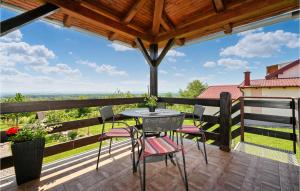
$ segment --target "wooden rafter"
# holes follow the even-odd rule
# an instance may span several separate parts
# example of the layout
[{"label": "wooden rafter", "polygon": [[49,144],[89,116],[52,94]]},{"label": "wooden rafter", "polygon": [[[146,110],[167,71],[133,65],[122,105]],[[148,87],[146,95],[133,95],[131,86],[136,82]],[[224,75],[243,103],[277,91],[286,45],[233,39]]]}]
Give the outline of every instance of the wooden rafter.
[{"label": "wooden rafter", "polygon": [[176,28],[174,24],[168,16],[166,12],[164,10],[163,12],[161,22],[162,27],[167,31],[173,30],[177,29]]},{"label": "wooden rafter", "polygon": [[51,14],[59,9],[57,6],[47,3],[43,5],[27,12],[21,14],[12,18],[10,18],[1,22],[0,24],[1,36],[2,36],[17,29],[22,26],[42,17],[44,17],[50,14]]},{"label": "wooden rafter", "polygon": [[224,27],[224,33],[227,34],[231,34],[232,33],[232,29],[233,27],[231,23],[224,25],[223,29]]},{"label": "wooden rafter", "polygon": [[[126,25],[128,25],[132,20],[137,13],[143,6],[145,4],[146,0],[137,0],[135,3],[130,9],[127,13],[126,16],[120,21]],[[113,41],[114,40],[117,38],[118,34],[113,32],[108,39]]]},{"label": "wooden rafter", "polygon": [[[279,0],[271,0],[267,2],[265,1],[250,1],[235,7],[234,9],[227,9],[222,12],[218,14],[213,15],[207,18],[186,26],[187,27],[180,27],[175,31],[168,32],[167,34],[163,34],[159,36],[155,39],[155,42],[159,42],[167,40],[171,38],[178,37],[188,36],[197,33],[201,31],[205,32],[206,31],[212,30],[219,27],[220,29],[229,23],[234,23],[238,20],[246,20],[255,16],[259,16],[261,12],[267,13],[267,12],[271,13],[282,5],[287,5],[287,2]],[[292,7],[294,2],[290,0]],[[272,6],[269,6],[271,2]]]},{"label": "wooden rafter", "polygon": [[85,7],[81,6],[81,4],[77,2],[68,0],[48,0],[48,2],[50,2],[64,9],[64,12],[71,16],[94,24],[100,26],[104,27],[109,30],[126,36],[135,37],[139,37],[144,40],[152,42],[152,37],[144,33],[138,31],[127,26],[126,26],[119,22],[104,16],[93,11]]},{"label": "wooden rafter", "polygon": [[164,5],[164,0],[155,0],[154,14],[153,19],[152,31],[153,35],[157,35],[159,32],[159,30],[162,18],[162,14]]},{"label": "wooden rafter", "polygon": [[64,15],[63,22],[64,27],[71,27],[71,22],[72,18],[68,15]]},{"label": "wooden rafter", "polygon": [[143,6],[146,2],[146,0],[137,0],[135,3],[130,9],[127,13],[125,17],[122,20],[123,23],[128,24],[129,24],[137,13]]},{"label": "wooden rafter", "polygon": [[225,10],[225,5],[223,1],[224,0],[212,0],[213,5],[215,10],[217,13],[221,12]]}]

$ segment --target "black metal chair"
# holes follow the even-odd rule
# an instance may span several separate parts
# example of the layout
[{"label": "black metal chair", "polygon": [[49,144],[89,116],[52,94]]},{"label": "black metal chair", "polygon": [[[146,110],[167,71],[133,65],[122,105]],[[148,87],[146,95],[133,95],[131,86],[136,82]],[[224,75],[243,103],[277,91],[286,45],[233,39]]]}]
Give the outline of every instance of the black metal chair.
[{"label": "black metal chair", "polygon": [[[152,162],[146,159],[150,158],[149,157],[153,158],[154,157],[161,157],[167,161],[167,157],[170,156],[175,157],[174,153],[181,151],[183,159],[184,176],[185,186],[188,191],[188,182],[187,177],[185,157],[183,147],[183,139],[181,133],[180,134],[181,145],[177,144],[168,137],[166,132],[176,130],[182,128],[182,124],[184,120],[184,114],[179,114],[179,115],[164,117],[155,117],[143,118],[142,137],[140,141],[141,147],[141,151],[139,154],[139,160],[143,160],[143,176],[142,183],[143,181],[142,187],[144,191],[145,191],[146,187],[146,162]],[[157,136],[147,136],[147,133],[154,133],[156,132],[165,132],[165,135],[158,134]],[[181,166],[178,164],[178,169]]]},{"label": "black metal chair", "polygon": [[[113,138],[131,138],[133,159],[133,172],[136,172],[135,159],[135,154],[134,150],[136,145],[137,145],[137,139],[134,138],[134,134],[138,132],[135,126],[129,126],[127,123],[119,121],[115,121],[115,116],[113,111],[112,106],[105,106],[101,108],[100,107],[100,111],[101,117],[103,122],[101,136],[100,134],[99,141],[100,142],[99,149],[97,163],[96,169],[98,170],[100,157],[101,153],[102,143],[105,140],[110,139],[109,150],[109,154],[111,153],[111,149],[112,141]],[[108,122],[112,124],[112,128],[107,131],[105,131],[105,126]],[[125,127],[120,128],[116,128],[114,127],[115,123],[120,123],[125,125]]]},{"label": "black metal chair", "polygon": [[[199,143],[201,140],[203,144],[205,159],[207,165],[208,163],[206,150],[205,143],[206,141],[205,130],[203,130],[202,125],[203,121],[202,123],[203,116],[205,109],[205,107],[201,105],[196,105],[194,106],[193,117],[193,125],[185,125],[180,129],[176,130],[176,133],[180,132],[181,133],[196,135],[200,137],[200,138],[196,140],[197,144],[199,150],[201,150]],[[178,134],[177,136],[177,141],[178,139]]]}]

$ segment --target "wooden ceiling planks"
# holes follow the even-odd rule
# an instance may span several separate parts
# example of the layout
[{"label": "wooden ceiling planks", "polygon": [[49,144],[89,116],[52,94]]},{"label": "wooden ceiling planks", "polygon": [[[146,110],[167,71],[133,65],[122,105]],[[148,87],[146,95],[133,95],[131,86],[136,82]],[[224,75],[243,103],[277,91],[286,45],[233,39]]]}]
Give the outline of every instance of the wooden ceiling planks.
[{"label": "wooden ceiling planks", "polygon": [[164,46],[170,38],[175,38],[176,44],[182,46],[187,42],[213,33],[222,31],[227,34],[231,33],[233,28],[290,11],[299,10],[299,3],[295,0],[188,0],[91,0],[82,0],[78,1],[64,0],[2,0],[6,5],[24,10],[30,10],[42,5],[46,2],[52,3],[61,7],[60,11],[46,17],[49,19],[60,22],[66,27],[77,27],[108,38],[110,40],[114,40],[121,41],[132,46],[136,46],[135,39],[137,37],[141,38],[147,47],[151,43],[158,43],[160,47]]}]

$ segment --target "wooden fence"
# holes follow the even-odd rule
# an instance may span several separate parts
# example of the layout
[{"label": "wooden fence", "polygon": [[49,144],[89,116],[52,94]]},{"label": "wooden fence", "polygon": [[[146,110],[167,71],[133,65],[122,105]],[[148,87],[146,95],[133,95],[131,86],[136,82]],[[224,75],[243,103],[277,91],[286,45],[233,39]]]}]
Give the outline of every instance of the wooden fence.
[{"label": "wooden fence", "polygon": [[[212,132],[207,132],[208,139],[215,141],[215,144],[219,144],[222,150],[230,150],[230,138],[221,138],[230,134],[231,118],[226,117],[231,116],[231,97],[229,93],[221,93],[221,99],[192,99],[170,98],[159,98],[159,101],[169,103],[187,104],[188,105],[200,104],[206,106],[221,107],[221,115],[217,116],[209,115],[205,115],[203,120],[206,122],[206,128],[211,125],[220,124],[218,131]],[[126,98],[104,99],[82,100],[51,101],[41,101],[17,103],[0,103],[1,110],[0,113],[4,114],[26,112],[34,112],[54,110],[88,107],[99,107],[107,105],[114,105],[133,104],[142,103],[144,99],[142,96],[137,98]],[[85,137],[52,146],[46,147],[45,150],[44,156],[49,156],[91,144],[96,143],[98,140],[99,134],[96,135]],[[96,125],[102,124],[101,117],[85,119],[75,121],[63,122],[61,127],[55,128],[51,133],[54,133],[76,129]],[[1,169],[4,169],[13,166],[12,156],[1,158]],[[6,136],[4,130],[1,133],[1,142],[6,142]],[[121,116],[117,116],[118,120],[128,119],[128,117]],[[193,115],[187,113],[185,118],[189,118]],[[220,136],[223,132],[224,136]]]},{"label": "wooden fence", "polygon": [[[253,134],[261,135],[281,139],[288,140],[292,141],[293,148],[293,152],[296,153],[296,142],[297,144],[296,130],[297,126],[296,111],[299,116],[299,108],[297,111],[296,104],[296,100],[298,103],[298,109],[299,107],[299,99],[296,99],[288,97],[240,97],[241,109],[240,113],[241,119],[241,127],[240,129],[241,141],[245,140],[244,134],[245,132]],[[245,125],[245,119],[260,121],[267,122],[271,122],[291,125],[293,131],[292,133],[273,130],[255,127]],[[291,116],[286,116],[265,114],[245,112],[245,107],[268,108],[275,109],[273,108],[280,109],[291,110]],[[235,134],[235,136],[239,136],[239,134]],[[298,127],[299,130],[299,124]]]}]

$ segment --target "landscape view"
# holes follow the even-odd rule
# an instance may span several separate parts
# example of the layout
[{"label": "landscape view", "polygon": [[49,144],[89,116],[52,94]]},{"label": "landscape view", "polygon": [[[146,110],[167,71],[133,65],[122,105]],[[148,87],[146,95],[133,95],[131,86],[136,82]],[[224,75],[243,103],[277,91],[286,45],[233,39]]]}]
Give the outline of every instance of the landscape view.
[{"label": "landscape view", "polygon": [[[15,190],[17,184],[11,185],[15,175],[12,159],[12,148],[15,143],[8,131],[15,128],[20,129],[42,122],[47,126],[56,125],[45,136],[45,152],[42,161],[46,177],[51,175],[47,174],[55,165],[71,164],[80,156],[87,157],[92,153],[98,153],[99,144],[106,149],[112,144],[118,149],[123,144],[129,144],[130,137],[115,137],[102,141],[101,136],[105,134],[102,125],[105,120],[99,110],[106,105],[112,105],[117,119],[131,126],[138,126],[138,117],[121,116],[125,110],[145,108],[150,111],[149,99],[153,96],[158,100],[155,106],[158,112],[159,102],[165,105],[161,108],[186,114],[182,126],[196,126],[203,130],[204,138],[191,133],[183,133],[184,138],[192,145],[208,143],[208,164],[217,165],[213,158],[217,156],[220,164],[224,155],[218,154],[212,148],[216,145],[221,151],[242,153],[250,156],[252,162],[239,162],[253,164],[253,156],[257,157],[256,161],[272,164],[264,161],[269,160],[284,164],[299,166],[300,162],[299,132],[300,70],[300,29],[299,14],[289,19],[285,19],[238,27],[230,23],[224,26],[224,31],[212,33],[212,29],[198,36],[198,32],[184,39],[184,35],[190,35],[191,31],[176,36],[181,27],[173,29],[174,38],[155,44],[148,43],[147,38],[129,42],[134,33],[127,36],[123,33],[109,32],[102,34],[100,29],[80,28],[85,23],[75,20],[70,7],[65,7],[73,16],[66,16],[49,19],[37,19],[29,24],[6,31],[1,31],[0,46],[0,89],[1,117],[0,121],[1,141],[0,145],[1,165],[0,188]],[[7,0],[0,9],[1,23],[20,14],[13,6],[15,2]],[[154,17],[151,35],[158,41],[168,35],[168,21],[156,26]],[[131,30],[139,30],[143,23],[133,19],[137,13],[132,13],[132,17],[127,15],[121,22]],[[107,169],[119,159],[115,150],[112,161],[107,162],[111,152],[109,148],[109,155],[105,152],[103,179],[113,177]],[[192,172],[199,167],[191,161],[199,157],[204,170],[218,167],[205,166],[202,155],[187,155],[188,164],[195,165]],[[198,127],[194,120],[199,116],[194,115],[196,105],[203,105],[204,109]],[[41,178],[39,188],[61,188],[55,186],[66,183],[54,182],[52,187]],[[107,124],[104,130],[108,132],[113,128],[125,127],[118,123],[114,126]],[[97,156],[93,154],[93,163],[85,168],[94,170]],[[105,11],[103,15],[116,22],[120,21]],[[46,1],[61,7],[64,3],[57,1]],[[86,1],[79,5],[90,10]],[[166,155],[166,165],[169,156],[171,163],[173,154]],[[282,190],[284,184],[272,187]],[[124,165],[124,160],[121,164],[126,166],[127,172],[131,164]],[[243,155],[232,155],[233,160]],[[78,180],[86,188],[84,183],[79,180],[82,176],[78,174]],[[162,19],[168,17],[162,10]],[[184,20],[178,19],[178,23],[184,25]],[[135,189],[140,188],[138,183],[134,183]],[[157,190],[148,185],[147,190]],[[63,18],[63,22],[57,22],[57,18]],[[170,132],[170,140],[176,130]],[[109,180],[114,182],[117,176]],[[80,190],[78,184],[74,190]],[[127,153],[128,162],[131,155]],[[242,186],[235,190],[243,190]],[[78,171],[84,172],[84,167]],[[191,170],[187,176],[192,176]],[[110,183],[103,181],[106,186]],[[249,156],[237,160],[244,160]],[[22,7],[22,3],[16,5]]]}]

